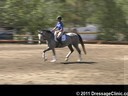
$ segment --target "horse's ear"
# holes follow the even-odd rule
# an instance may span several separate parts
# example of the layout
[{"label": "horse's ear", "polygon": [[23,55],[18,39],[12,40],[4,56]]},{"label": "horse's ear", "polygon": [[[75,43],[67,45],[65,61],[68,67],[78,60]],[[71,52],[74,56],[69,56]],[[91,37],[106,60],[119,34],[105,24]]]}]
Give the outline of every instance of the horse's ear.
[{"label": "horse's ear", "polygon": [[37,30],[38,34],[41,34],[43,32],[41,30]]}]

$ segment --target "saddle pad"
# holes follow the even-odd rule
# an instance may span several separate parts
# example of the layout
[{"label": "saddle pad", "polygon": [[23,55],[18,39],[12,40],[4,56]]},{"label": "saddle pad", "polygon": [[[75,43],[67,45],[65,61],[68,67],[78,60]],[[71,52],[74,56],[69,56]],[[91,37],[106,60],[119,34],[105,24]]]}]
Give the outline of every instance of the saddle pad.
[{"label": "saddle pad", "polygon": [[64,41],[66,40],[66,35],[64,35],[66,34],[62,35],[61,40]]}]

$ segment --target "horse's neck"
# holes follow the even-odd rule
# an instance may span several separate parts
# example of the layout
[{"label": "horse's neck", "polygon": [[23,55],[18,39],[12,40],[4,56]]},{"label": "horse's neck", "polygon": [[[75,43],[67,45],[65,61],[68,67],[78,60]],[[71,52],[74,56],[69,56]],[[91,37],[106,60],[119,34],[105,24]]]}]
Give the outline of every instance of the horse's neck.
[{"label": "horse's neck", "polygon": [[49,38],[51,39],[46,40],[47,43],[49,47],[52,47],[53,46],[55,42],[54,37]]},{"label": "horse's neck", "polygon": [[48,42],[52,42],[56,40],[54,40],[54,35],[53,33],[50,37],[50,38],[47,39]]}]

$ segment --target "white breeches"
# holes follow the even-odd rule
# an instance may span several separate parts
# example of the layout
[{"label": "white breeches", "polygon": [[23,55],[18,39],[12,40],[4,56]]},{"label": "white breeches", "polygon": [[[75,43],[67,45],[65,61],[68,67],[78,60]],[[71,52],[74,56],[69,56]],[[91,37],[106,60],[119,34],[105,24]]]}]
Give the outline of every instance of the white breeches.
[{"label": "white breeches", "polygon": [[55,31],[54,35],[55,37],[55,41],[58,37],[59,39],[63,34],[63,32],[57,31]]}]

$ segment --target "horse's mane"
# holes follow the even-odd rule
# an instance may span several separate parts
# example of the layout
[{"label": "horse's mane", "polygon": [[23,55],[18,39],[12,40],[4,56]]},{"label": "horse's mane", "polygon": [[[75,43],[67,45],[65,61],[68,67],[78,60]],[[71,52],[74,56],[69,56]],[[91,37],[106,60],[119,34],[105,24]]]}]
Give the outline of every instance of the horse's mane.
[{"label": "horse's mane", "polygon": [[40,30],[44,32],[44,31],[49,33],[53,33],[49,30]]}]

